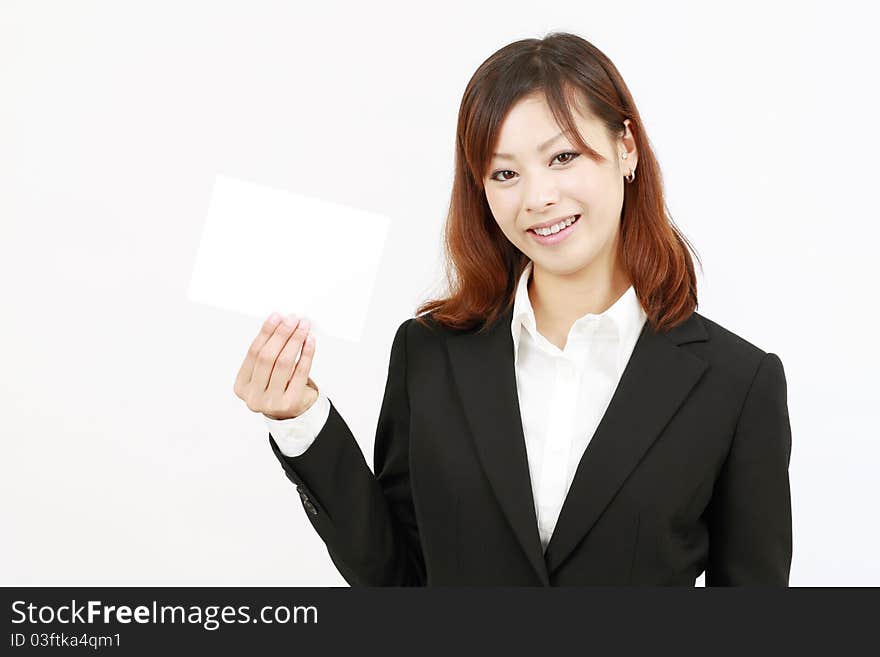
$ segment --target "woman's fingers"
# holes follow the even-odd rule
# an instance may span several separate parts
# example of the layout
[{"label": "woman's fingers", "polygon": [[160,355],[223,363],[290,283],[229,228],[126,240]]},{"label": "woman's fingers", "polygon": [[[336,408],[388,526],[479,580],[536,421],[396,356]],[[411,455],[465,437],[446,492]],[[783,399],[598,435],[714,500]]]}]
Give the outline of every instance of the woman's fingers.
[{"label": "woman's fingers", "polygon": [[290,315],[283,319],[274,314],[264,322],[259,333],[253,341],[236,377],[235,394],[244,400],[250,410],[278,419],[297,417],[313,404],[317,396],[317,388],[309,377],[315,346],[314,337],[309,334],[311,323],[307,318]]},{"label": "woman's fingers", "polygon": [[289,315],[276,325],[273,332],[258,351],[256,356],[253,370],[248,388],[251,396],[262,396],[268,386],[277,358],[300,321],[296,315]]},{"label": "woman's fingers", "polygon": [[315,339],[314,334],[309,333],[302,347],[302,352],[291,379],[286,390],[284,391],[285,405],[290,406],[296,403],[297,400],[301,398],[309,377],[310,370],[315,350]]},{"label": "woman's fingers", "polygon": [[260,331],[252,342],[241,365],[236,377],[234,388],[235,394],[240,398],[245,399],[247,389],[251,381],[259,353],[274,333],[276,328],[283,318],[276,313],[272,313],[272,315],[265,320]]},{"label": "woman's fingers", "polygon": [[277,400],[282,397],[297,364],[296,359],[308,333],[310,322],[307,318],[303,318],[287,341],[277,358],[266,391],[270,398]]}]

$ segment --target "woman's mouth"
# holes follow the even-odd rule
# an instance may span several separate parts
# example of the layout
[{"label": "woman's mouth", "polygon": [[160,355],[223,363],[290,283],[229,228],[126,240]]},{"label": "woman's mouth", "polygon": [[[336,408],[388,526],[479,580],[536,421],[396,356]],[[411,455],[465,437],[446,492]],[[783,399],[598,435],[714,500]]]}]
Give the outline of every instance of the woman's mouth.
[{"label": "woman's mouth", "polygon": [[572,233],[575,226],[576,226],[581,215],[577,214],[572,216],[574,220],[567,226],[554,233],[553,232],[543,235],[536,233],[534,229],[528,229],[527,231],[536,242],[547,245],[554,244],[562,241]]}]

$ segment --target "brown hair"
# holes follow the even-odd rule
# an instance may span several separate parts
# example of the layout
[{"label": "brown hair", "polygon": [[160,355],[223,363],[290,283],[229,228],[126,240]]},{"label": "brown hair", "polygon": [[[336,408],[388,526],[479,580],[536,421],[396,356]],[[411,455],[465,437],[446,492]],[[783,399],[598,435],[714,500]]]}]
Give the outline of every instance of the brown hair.
[{"label": "brown hair", "polygon": [[[583,142],[569,108],[579,96],[592,114],[601,120],[610,134],[621,134],[628,118],[638,153],[638,177],[625,187],[620,229],[621,260],[652,328],[663,332],[685,321],[697,307],[696,277],[688,248],[694,249],[674,224],[664,201],[661,173],[630,92],[613,63],[591,43],[574,34],[554,32],[541,39],[525,39],[506,45],[489,57],[476,71],[466,87],[459,109],[456,140],[454,177],[444,236],[446,276],[452,287],[448,297],[426,301],[417,308],[416,315],[427,312],[436,324],[455,329],[486,328],[513,305],[517,282],[530,259],[510,243],[493,218],[482,184],[505,115],[522,98],[543,92],[555,119],[589,157],[600,162],[606,158]],[[425,316],[415,320],[427,326]]]}]

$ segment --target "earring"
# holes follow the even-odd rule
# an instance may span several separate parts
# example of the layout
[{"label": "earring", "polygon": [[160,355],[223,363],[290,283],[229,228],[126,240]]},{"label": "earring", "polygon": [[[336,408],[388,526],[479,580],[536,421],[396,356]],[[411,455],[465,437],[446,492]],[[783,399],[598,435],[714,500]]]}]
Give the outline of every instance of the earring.
[{"label": "earring", "polygon": [[[628,175],[624,177],[625,179],[628,183],[632,183],[634,180],[634,169],[631,169]],[[623,152],[621,155],[623,159],[627,159],[627,153]]]}]

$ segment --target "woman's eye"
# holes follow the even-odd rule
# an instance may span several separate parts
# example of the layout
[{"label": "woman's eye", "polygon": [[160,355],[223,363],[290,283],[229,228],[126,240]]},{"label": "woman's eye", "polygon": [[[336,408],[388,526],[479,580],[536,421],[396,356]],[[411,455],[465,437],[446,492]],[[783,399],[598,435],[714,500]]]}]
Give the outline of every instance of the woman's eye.
[{"label": "woman's eye", "polygon": [[555,159],[565,155],[571,155],[572,157],[560,163],[566,164],[570,162],[576,158],[579,154],[580,153],[572,152],[565,152],[557,155],[553,158]]},{"label": "woman's eye", "polygon": [[[551,161],[551,163],[564,156],[571,156],[559,162],[562,164],[568,164],[581,154],[577,152],[564,152],[556,155]],[[498,178],[499,174],[516,173],[509,170],[498,170],[490,178],[491,180],[495,180],[499,182],[508,182],[512,178]]]}]

